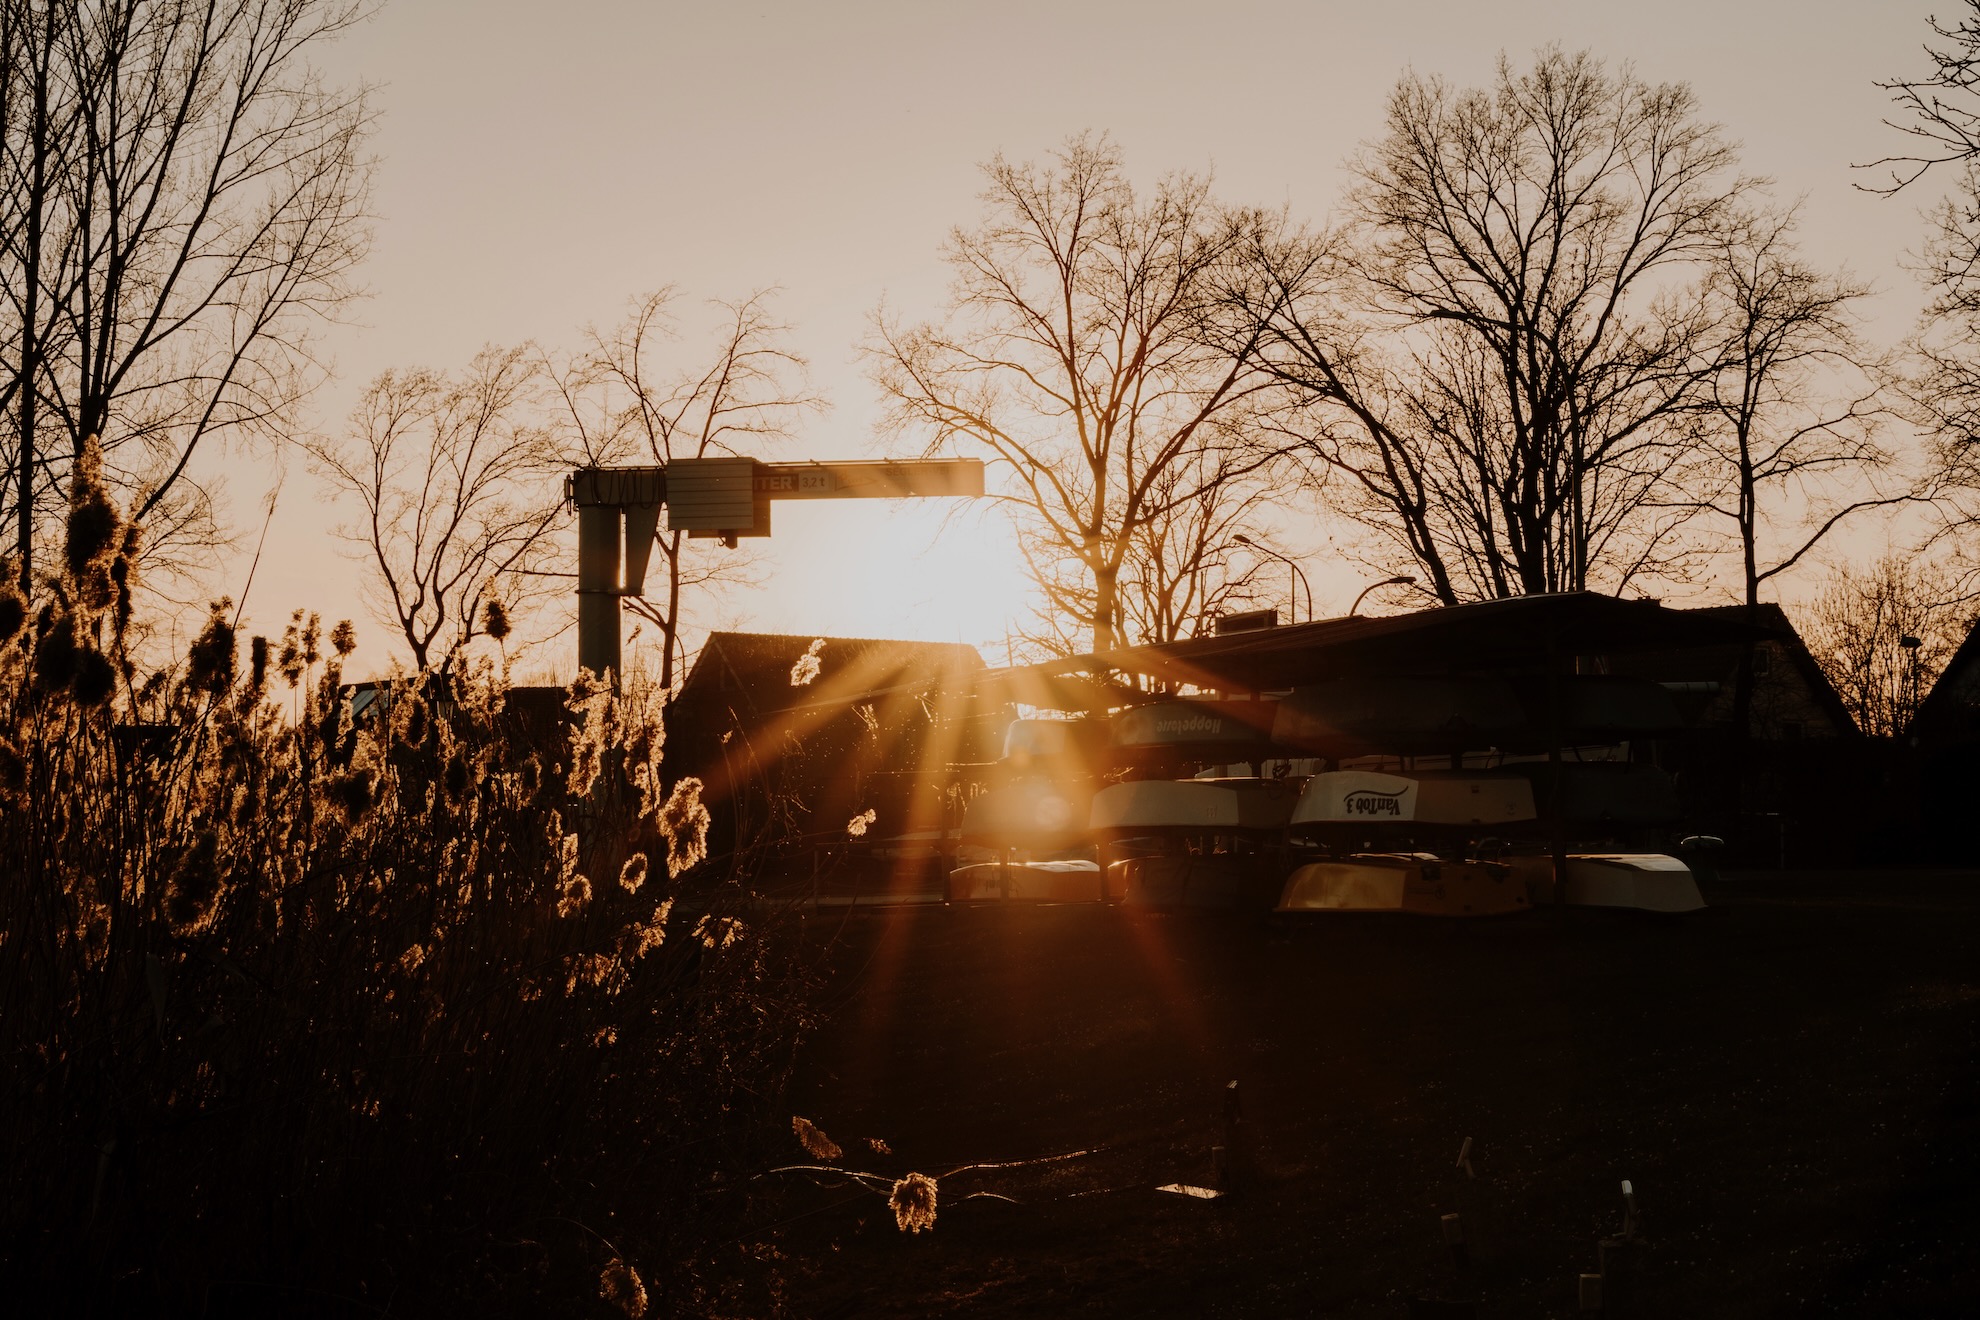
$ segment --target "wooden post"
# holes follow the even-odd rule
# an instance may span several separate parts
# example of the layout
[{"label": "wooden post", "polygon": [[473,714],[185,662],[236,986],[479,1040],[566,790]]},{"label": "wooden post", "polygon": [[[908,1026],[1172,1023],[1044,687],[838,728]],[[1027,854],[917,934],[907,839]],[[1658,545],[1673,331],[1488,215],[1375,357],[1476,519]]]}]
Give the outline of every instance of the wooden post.
[{"label": "wooden post", "polygon": [[1222,1125],[1222,1144],[1215,1149],[1221,1154],[1218,1160],[1219,1189],[1228,1194],[1236,1190],[1244,1175],[1242,1119],[1239,1083],[1234,1079],[1225,1086]]},{"label": "wooden post", "polygon": [[1443,1240],[1449,1252],[1454,1269],[1463,1270],[1469,1266],[1468,1248],[1465,1239],[1462,1217],[1458,1212],[1441,1215],[1441,1229]]},{"label": "wooden post", "polygon": [[1604,1309],[1603,1280],[1601,1273],[1584,1273],[1579,1275],[1578,1284],[1578,1310],[1585,1312],[1599,1312]]},{"label": "wooden post", "polygon": [[1562,750],[1562,700],[1558,627],[1549,627],[1547,650],[1547,681],[1549,772],[1551,786],[1548,829],[1554,879],[1554,904],[1565,904],[1568,878],[1564,776]]},{"label": "wooden post", "polygon": [[578,665],[602,679],[609,673],[616,691],[622,672],[619,588],[621,510],[615,506],[581,502],[578,507]]}]

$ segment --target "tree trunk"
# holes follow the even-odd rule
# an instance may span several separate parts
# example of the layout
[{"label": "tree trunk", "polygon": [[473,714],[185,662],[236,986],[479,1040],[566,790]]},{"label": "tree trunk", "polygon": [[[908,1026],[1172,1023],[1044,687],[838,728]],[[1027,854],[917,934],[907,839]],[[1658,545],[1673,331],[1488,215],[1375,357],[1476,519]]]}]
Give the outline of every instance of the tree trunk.
[{"label": "tree trunk", "polygon": [[1118,568],[1111,565],[1094,569],[1096,594],[1093,627],[1093,646],[1096,653],[1113,649],[1117,645],[1118,593]]}]

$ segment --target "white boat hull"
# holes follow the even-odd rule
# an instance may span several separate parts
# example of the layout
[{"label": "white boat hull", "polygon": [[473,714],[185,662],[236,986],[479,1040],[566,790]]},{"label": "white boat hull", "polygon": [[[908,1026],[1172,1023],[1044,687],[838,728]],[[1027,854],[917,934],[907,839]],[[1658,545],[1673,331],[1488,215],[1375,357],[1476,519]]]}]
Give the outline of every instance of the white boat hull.
[{"label": "white boat hull", "polygon": [[1057,861],[1022,863],[980,863],[957,868],[949,873],[945,898],[952,902],[1012,901],[1027,902],[1100,902],[1102,878],[1097,863],[1082,861]]},{"label": "white boat hull", "polygon": [[1563,898],[1566,905],[1630,909],[1666,913],[1681,913],[1701,910],[1706,906],[1690,868],[1679,859],[1660,854],[1571,855],[1567,860],[1567,881]]},{"label": "white boat hull", "polygon": [[1309,864],[1294,871],[1285,884],[1276,911],[1283,913],[1389,912],[1431,916],[1471,917],[1505,915],[1533,909],[1533,897],[1526,881],[1509,866],[1486,862],[1450,862],[1425,855],[1371,854]]}]

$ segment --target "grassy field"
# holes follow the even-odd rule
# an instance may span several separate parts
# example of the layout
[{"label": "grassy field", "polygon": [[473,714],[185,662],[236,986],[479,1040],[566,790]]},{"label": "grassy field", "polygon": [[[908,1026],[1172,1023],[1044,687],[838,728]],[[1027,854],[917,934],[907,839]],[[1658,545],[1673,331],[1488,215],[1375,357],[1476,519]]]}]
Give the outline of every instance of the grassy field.
[{"label": "grassy field", "polygon": [[[1959,1315],[1980,1310],[1980,876],[1795,874],[1730,877],[1710,889],[1711,910],[1681,919],[1571,909],[1485,922],[1318,918],[1294,924],[1077,906],[825,910],[809,918],[835,969],[827,1029],[807,1050],[792,1106],[847,1148],[843,1166],[893,1178],[911,1169],[940,1177],[939,1221],[928,1234],[898,1232],[882,1192],[821,1174],[773,1173],[758,1209],[765,1250],[784,1260],[792,1309],[806,1315],[1406,1316],[1413,1298],[1472,1301],[1481,1317],[1574,1314],[1577,1275],[1597,1269],[1598,1239],[1622,1229],[1621,1179],[1633,1180],[1643,1221],[1631,1279],[1611,1281],[1611,1313],[1648,1316]],[[1242,1099],[1234,1194],[1215,1201],[1166,1194],[1163,1183],[1212,1183],[1229,1081]],[[1439,1233],[1443,1214],[1462,1213],[1470,1264],[1455,1264]],[[1476,1178],[1454,1167],[1469,1136]]]}]

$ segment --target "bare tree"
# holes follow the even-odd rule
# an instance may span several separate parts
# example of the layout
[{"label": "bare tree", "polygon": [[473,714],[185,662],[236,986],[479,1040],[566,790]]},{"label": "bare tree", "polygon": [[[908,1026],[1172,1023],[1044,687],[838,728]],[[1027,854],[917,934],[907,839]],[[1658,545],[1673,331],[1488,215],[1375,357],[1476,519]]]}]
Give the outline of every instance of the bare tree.
[{"label": "bare tree", "polygon": [[1701,476],[1708,493],[1704,507],[1730,521],[1740,549],[1743,600],[1756,605],[1762,585],[1795,567],[1856,512],[1906,501],[1910,493],[1879,494],[1877,481],[1894,459],[1875,437],[1885,413],[1879,367],[1858,334],[1853,306],[1870,292],[1860,282],[1816,271],[1801,260],[1792,241],[1792,215],[1754,215],[1731,231],[1715,263],[1713,293],[1719,304],[1723,336],[1711,346],[1706,405],[1710,425]]},{"label": "bare tree", "polygon": [[347,438],[310,446],[314,465],[339,491],[357,498],[365,517],[340,531],[367,561],[373,578],[375,614],[404,640],[416,669],[445,668],[479,635],[505,636],[512,618],[556,589],[540,568],[565,510],[555,493],[558,467],[541,420],[543,398],[533,350],[488,348],[455,377],[424,370],[386,372],[371,384],[353,414]]},{"label": "bare tree", "polygon": [[[1925,47],[1933,72],[1922,78],[1895,78],[1875,84],[1890,93],[1899,117],[1884,121],[1909,137],[1917,149],[1874,161],[1867,168],[1888,169],[1889,183],[1874,189],[1891,195],[1909,186],[1938,165],[1952,164],[1968,165],[1980,156],[1980,0],[1962,0],[1963,16],[1950,25],[1932,17],[1927,20],[1933,35],[1945,44]],[[1968,201],[1980,195],[1973,185],[1977,179],[1969,169],[1963,192]]]},{"label": "bare tree", "polygon": [[1955,166],[1959,176],[1928,212],[1928,235],[1918,267],[1931,296],[1919,330],[1907,346],[1909,362],[1902,382],[1909,416],[1931,435],[1929,490],[1943,519],[1935,545],[1948,539],[1967,560],[1963,580],[1969,588],[1980,574],[1971,561],[1971,531],[1980,525],[1980,381],[1980,231],[1980,0],[1964,0],[1957,22],[1929,21],[1936,43],[1925,48],[1933,69],[1923,78],[1896,78],[1877,84],[1889,92],[1899,114],[1886,122],[1908,136],[1914,149],[1871,163],[1888,171],[1886,182],[1871,189],[1891,196],[1942,166]]},{"label": "bare tree", "polygon": [[1804,609],[1800,629],[1813,657],[1846,703],[1863,733],[1890,738],[1908,731],[1921,701],[1965,636],[1958,594],[1948,576],[1908,555],[1888,554],[1863,570],[1839,569],[1827,588]]},{"label": "bare tree", "polygon": [[1016,516],[1029,567],[1047,606],[1089,632],[1093,650],[1113,648],[1135,626],[1165,627],[1163,607],[1123,604],[1130,564],[1151,523],[1203,497],[1207,483],[1236,479],[1267,461],[1230,419],[1274,385],[1257,358],[1262,331],[1248,325],[1233,337],[1214,328],[1229,267],[1264,224],[1260,217],[1217,207],[1204,180],[1183,174],[1166,177],[1145,199],[1131,186],[1112,142],[1083,136],[1068,140],[1046,168],[996,157],[986,165],[985,220],[975,229],[953,231],[945,255],[956,276],[946,322],[906,326],[881,314],[870,350],[896,431],[919,438],[925,452],[981,453],[1008,478],[1003,499]]},{"label": "bare tree", "polygon": [[[1215,455],[1202,455],[1195,464],[1180,466],[1156,485],[1155,513],[1139,525],[1124,570],[1123,610],[1131,634],[1145,642],[1168,642],[1212,632],[1216,616],[1254,603],[1268,560],[1256,551],[1238,551],[1236,546],[1265,544],[1267,534],[1260,529],[1268,520],[1274,493],[1270,485],[1247,477],[1228,481],[1200,468]],[[1190,498],[1174,498],[1181,491],[1195,492]]]},{"label": "bare tree", "polygon": [[[1714,266],[1712,290],[1722,329],[1709,350],[1704,440],[1693,480],[1702,509],[1730,524],[1739,557],[1742,600],[1753,623],[1764,585],[1799,565],[1855,514],[1914,498],[1908,490],[1892,489],[1891,455],[1876,439],[1885,412],[1880,368],[1858,336],[1853,307],[1869,290],[1853,280],[1816,271],[1801,260],[1793,242],[1793,215],[1755,213],[1730,228]],[[1743,655],[1735,690],[1735,728],[1746,731],[1753,693],[1752,647]]]},{"label": "bare tree", "polygon": [[1391,94],[1386,132],[1359,156],[1348,224],[1334,234],[1281,234],[1259,248],[1253,280],[1234,291],[1244,307],[1271,330],[1274,367],[1304,393],[1307,451],[1334,477],[1343,510],[1420,567],[1426,590],[1442,602],[1601,586],[1613,591],[1644,575],[1682,573],[1685,548],[1673,538],[1685,515],[1669,499],[1695,439],[1696,349],[1709,324],[1701,280],[1725,218],[1752,182],[1734,173],[1734,153],[1682,84],[1652,85],[1587,55],[1547,49],[1522,73],[1503,60],[1493,87],[1463,91],[1410,74]]},{"label": "bare tree", "polygon": [[364,212],[370,165],[359,153],[368,115],[363,93],[326,87],[309,61],[313,51],[363,17],[363,0],[112,0],[89,4],[0,0],[0,261],[12,444],[10,491],[22,580],[30,579],[37,522],[87,437],[100,436],[108,476],[126,488],[136,520],[198,521],[208,505],[187,474],[209,437],[280,435],[300,398],[323,376],[311,348],[310,325],[352,295],[351,275],[367,246]]},{"label": "bare tree", "polygon": [[[590,331],[586,346],[551,372],[565,415],[563,450],[572,462],[587,465],[649,462],[664,465],[676,459],[760,451],[763,445],[788,439],[799,418],[824,406],[803,384],[806,361],[784,346],[790,327],[769,313],[769,292],[759,292],[738,303],[716,303],[723,321],[710,351],[694,367],[677,366],[676,290],[668,287],[635,300],[628,318],[608,332]],[[677,670],[685,665],[683,627],[686,598],[722,585],[747,582],[751,559],[745,552],[720,550],[713,540],[692,540],[663,526],[657,534],[659,590],[623,601],[630,610],[654,624],[662,636],[661,690],[670,692]]]}]

